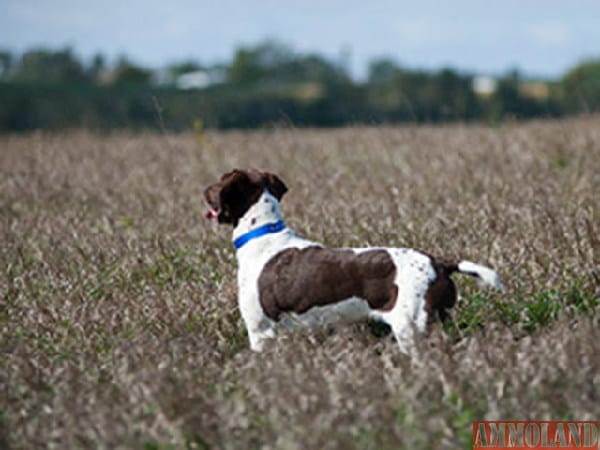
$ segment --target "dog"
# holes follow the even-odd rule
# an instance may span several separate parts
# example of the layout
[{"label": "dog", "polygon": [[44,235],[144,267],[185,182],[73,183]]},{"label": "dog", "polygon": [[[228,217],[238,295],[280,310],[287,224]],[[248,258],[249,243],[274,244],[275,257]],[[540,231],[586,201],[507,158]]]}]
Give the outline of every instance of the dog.
[{"label": "dog", "polygon": [[238,265],[237,279],[239,308],[247,329],[251,349],[260,352],[281,326],[311,326],[372,318],[389,324],[402,353],[409,354],[413,353],[416,335],[423,333],[436,321],[444,321],[457,299],[456,289],[450,275],[457,272],[477,277],[481,284],[501,289],[502,285],[497,273],[490,268],[468,261],[456,261],[435,257],[421,251],[407,248],[328,248],[318,243],[297,236],[283,221],[279,202],[289,189],[277,175],[265,171],[237,169],[223,175],[220,180],[206,188],[204,195],[210,208],[205,217],[233,226],[233,239]]}]

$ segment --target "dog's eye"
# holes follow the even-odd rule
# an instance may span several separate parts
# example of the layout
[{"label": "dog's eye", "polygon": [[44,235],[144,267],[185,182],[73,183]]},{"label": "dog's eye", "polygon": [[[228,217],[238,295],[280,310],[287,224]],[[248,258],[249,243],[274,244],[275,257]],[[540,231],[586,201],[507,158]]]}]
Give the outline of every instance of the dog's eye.
[{"label": "dog's eye", "polygon": [[270,200],[269,199],[265,199],[264,202],[266,203],[270,203]]},{"label": "dog's eye", "polygon": [[252,218],[251,223],[251,225],[254,225],[256,222],[256,218]]}]

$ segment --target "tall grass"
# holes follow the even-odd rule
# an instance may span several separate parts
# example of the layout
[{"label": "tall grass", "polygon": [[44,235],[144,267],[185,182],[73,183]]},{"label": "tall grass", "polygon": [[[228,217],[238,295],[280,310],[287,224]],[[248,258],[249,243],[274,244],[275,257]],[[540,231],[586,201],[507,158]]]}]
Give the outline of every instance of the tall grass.
[{"label": "tall grass", "polygon": [[[285,129],[204,134],[201,141],[193,134],[93,134],[84,131],[0,137],[0,352],[0,448],[240,448],[327,449],[470,448],[472,419],[596,419],[600,414],[600,208],[600,119],[594,117],[568,121],[540,122],[496,128],[469,126],[305,130]],[[252,354],[236,306],[235,261],[228,229],[216,228],[203,219],[203,188],[232,167],[264,167],[280,175],[291,189],[281,203],[287,223],[299,233],[332,246],[384,245],[416,247],[435,254],[472,259],[497,268],[507,289],[502,293],[481,291],[466,277],[455,276],[461,296],[451,322],[420,343],[421,359],[410,361],[373,325],[358,324],[281,337],[269,352]]]}]

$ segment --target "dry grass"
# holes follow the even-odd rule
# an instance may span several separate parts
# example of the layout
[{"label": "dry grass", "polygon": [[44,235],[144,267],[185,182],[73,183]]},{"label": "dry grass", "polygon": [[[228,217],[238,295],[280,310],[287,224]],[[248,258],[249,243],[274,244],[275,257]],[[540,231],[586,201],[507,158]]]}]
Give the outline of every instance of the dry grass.
[{"label": "dry grass", "polygon": [[[355,128],[331,131],[285,130],[207,134],[200,143],[195,135],[119,134],[100,136],[81,131],[0,137],[1,298],[0,311],[0,448],[230,448],[325,449],[470,448],[472,419],[596,419],[600,414],[600,297],[598,268],[600,264],[600,118],[567,121],[509,126],[495,129],[481,127]],[[203,219],[203,188],[231,167],[263,167],[280,174],[291,188],[282,205],[288,223],[303,235],[335,246],[390,245],[417,247],[435,253],[487,262],[499,270],[507,289],[502,295],[479,291],[470,280],[456,276],[463,298],[453,314],[461,331],[451,325],[437,330],[421,345],[422,359],[411,364],[388,338],[375,336],[371,327],[359,325],[284,337],[266,354],[251,354],[235,303],[235,261],[227,229],[215,229]]]}]

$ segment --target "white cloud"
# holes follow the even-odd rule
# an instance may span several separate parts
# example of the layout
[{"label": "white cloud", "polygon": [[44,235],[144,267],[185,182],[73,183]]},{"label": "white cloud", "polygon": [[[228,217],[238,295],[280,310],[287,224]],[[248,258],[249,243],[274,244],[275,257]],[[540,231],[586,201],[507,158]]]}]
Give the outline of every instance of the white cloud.
[{"label": "white cloud", "polygon": [[570,31],[564,24],[556,22],[544,22],[540,23],[531,24],[527,29],[527,33],[531,38],[540,43],[546,45],[563,45],[568,43],[571,37]]}]

